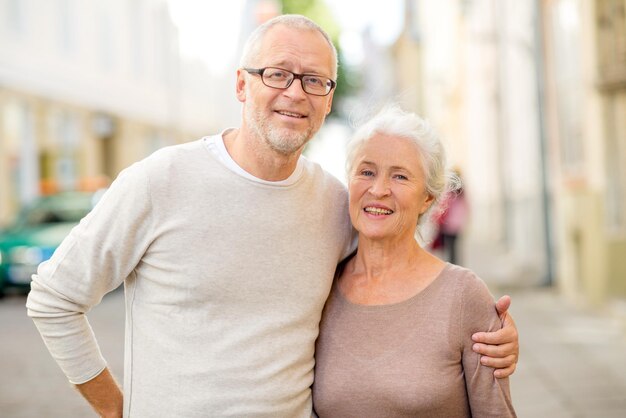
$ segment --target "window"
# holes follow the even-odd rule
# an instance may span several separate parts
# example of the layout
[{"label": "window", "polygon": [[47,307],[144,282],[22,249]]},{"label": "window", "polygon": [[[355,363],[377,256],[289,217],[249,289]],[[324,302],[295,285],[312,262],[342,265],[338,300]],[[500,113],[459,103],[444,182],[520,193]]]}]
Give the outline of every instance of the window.
[{"label": "window", "polygon": [[59,14],[58,25],[59,43],[61,51],[71,53],[76,47],[76,38],[75,5],[73,0],[60,0],[58,4],[59,9],[58,12]]},{"label": "window", "polygon": [[23,33],[24,29],[24,2],[21,0],[6,0],[5,5],[6,9],[5,18],[5,26],[8,30],[8,32],[13,34],[17,37]]},{"label": "window", "polygon": [[65,110],[54,112],[52,116],[51,135],[54,141],[54,149],[57,157],[53,158],[52,165],[53,176],[56,180],[60,190],[72,190],[76,187],[78,176],[78,161],[80,140],[79,123],[78,117],[74,114]]},{"label": "window", "polygon": [[10,166],[10,176],[12,180],[14,190],[17,191],[17,197],[21,203],[28,203],[38,196],[39,192],[39,176],[38,153],[34,124],[34,116],[31,107],[28,103],[16,100],[8,103],[6,107],[4,118],[8,140],[7,148],[7,152],[12,160]]},{"label": "window", "polygon": [[143,35],[144,27],[144,8],[142,0],[133,0],[128,3],[128,13],[130,33],[130,40],[131,46],[130,50],[131,56],[131,66],[133,74],[137,78],[141,77],[143,73],[144,45]]},{"label": "window", "polygon": [[615,94],[607,97],[605,103],[607,134],[606,151],[607,165],[606,169],[607,183],[606,205],[607,209],[607,225],[609,233],[622,238],[626,238],[626,121],[621,115],[626,115],[626,94],[622,93],[621,95]]},{"label": "window", "polygon": [[582,117],[581,113],[582,93],[580,86],[582,85],[580,46],[581,45],[580,22],[578,3],[574,0],[560,0],[554,7],[551,22],[551,33],[553,42],[555,82],[560,136],[561,142],[561,157],[564,173],[570,177],[579,177],[583,168],[584,156],[581,121]]},{"label": "window", "polygon": [[100,66],[105,72],[111,72],[115,66],[115,56],[114,43],[115,31],[111,16],[107,10],[101,10],[97,17],[97,21],[96,25],[97,30],[98,48],[98,58]]},{"label": "window", "polygon": [[598,27],[597,40],[598,40],[599,84],[603,87],[610,87],[616,85],[626,85],[626,0],[598,0],[596,3],[597,23]]}]

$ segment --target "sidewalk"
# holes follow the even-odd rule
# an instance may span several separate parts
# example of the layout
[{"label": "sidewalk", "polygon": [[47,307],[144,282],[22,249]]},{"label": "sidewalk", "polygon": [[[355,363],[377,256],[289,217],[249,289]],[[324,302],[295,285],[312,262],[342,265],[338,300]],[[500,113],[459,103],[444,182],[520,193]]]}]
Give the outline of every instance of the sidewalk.
[{"label": "sidewalk", "polygon": [[585,312],[569,305],[549,289],[535,288],[503,292],[494,287],[494,296],[509,293],[513,299],[511,310],[520,333],[520,360],[516,372],[511,379],[512,398],[519,418],[549,417],[554,418],[619,418],[626,418],[626,333],[622,324],[616,319],[593,312]]}]

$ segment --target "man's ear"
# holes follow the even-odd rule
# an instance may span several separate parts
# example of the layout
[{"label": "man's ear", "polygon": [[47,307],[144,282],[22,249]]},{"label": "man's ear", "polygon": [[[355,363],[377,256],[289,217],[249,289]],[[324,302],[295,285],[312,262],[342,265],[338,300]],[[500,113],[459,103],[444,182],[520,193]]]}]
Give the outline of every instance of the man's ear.
[{"label": "man's ear", "polygon": [[332,103],[334,94],[334,90],[328,95],[330,96],[327,105],[326,112],[326,116],[331,112],[332,108]]},{"label": "man's ear", "polygon": [[246,95],[245,91],[246,85],[246,80],[245,76],[246,72],[242,69],[238,69],[237,71],[236,88],[236,96],[239,101],[243,103],[246,99]]}]

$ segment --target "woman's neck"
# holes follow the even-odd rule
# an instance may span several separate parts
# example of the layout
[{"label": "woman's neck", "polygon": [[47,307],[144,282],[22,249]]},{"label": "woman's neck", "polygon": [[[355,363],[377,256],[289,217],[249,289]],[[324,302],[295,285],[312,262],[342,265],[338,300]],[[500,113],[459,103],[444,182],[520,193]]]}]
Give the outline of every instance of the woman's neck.
[{"label": "woman's neck", "polygon": [[354,274],[363,275],[368,281],[379,281],[384,280],[387,275],[393,275],[398,272],[405,271],[415,264],[425,251],[419,245],[414,239],[407,239],[400,241],[384,241],[372,240],[359,236],[359,243],[356,255],[353,260],[352,266]]},{"label": "woman's neck", "polygon": [[339,280],[339,290],[350,302],[367,305],[379,305],[396,303],[409,299],[427,287],[439,274],[443,270],[445,263],[425,250],[413,239],[409,239],[392,243],[375,241],[359,236],[359,246],[353,259],[348,262]]}]

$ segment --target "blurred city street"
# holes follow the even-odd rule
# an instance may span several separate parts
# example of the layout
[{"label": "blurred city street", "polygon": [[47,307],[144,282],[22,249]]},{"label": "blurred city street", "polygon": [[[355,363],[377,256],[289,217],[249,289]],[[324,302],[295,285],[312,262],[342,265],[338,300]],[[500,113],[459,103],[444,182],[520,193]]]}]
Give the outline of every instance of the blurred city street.
[{"label": "blurred city street", "polygon": [[[520,418],[548,417],[553,418],[623,418],[626,414],[626,336],[623,326],[617,320],[604,314],[577,309],[568,304],[551,289],[530,288],[523,290],[507,291],[513,298],[512,313],[520,331],[521,357],[517,370],[511,380],[511,390],[514,404]],[[10,296],[0,301],[0,333],[3,337],[0,341],[0,414],[3,418],[74,417],[96,416],[66,380],[46,350],[30,319],[26,317],[24,305],[25,299],[21,296]],[[122,377],[124,316],[123,291],[117,291],[107,296],[89,316],[106,358],[120,381]],[[502,295],[503,290],[492,288],[494,295]]]},{"label": "blurred city street", "polygon": [[[25,295],[11,295],[0,300],[0,371],[0,418],[37,418],[44,417],[57,418],[84,417],[97,416],[67,380],[48,352],[32,321],[26,316]],[[121,383],[123,370],[124,314],[123,291],[120,289],[108,295],[103,299],[102,303],[89,313],[90,322],[98,338],[101,350],[113,372]]]},{"label": "blurred city street", "polygon": [[511,292],[513,303],[511,310],[519,330],[521,349],[519,365],[511,380],[511,393],[519,417],[581,418],[601,417],[605,418],[626,416],[626,336],[624,324],[609,316],[573,308],[550,289],[533,288],[522,291]]},{"label": "blurred city street", "polygon": [[[238,71],[263,80],[262,68],[283,66],[283,59],[272,62],[260,53],[251,67],[238,60],[247,37],[263,22],[280,14],[302,14],[322,25],[336,49],[339,65],[331,81],[332,110],[301,154],[347,184],[345,146],[357,127],[370,119],[379,108],[391,102],[428,120],[446,148],[447,165],[461,177],[465,215],[451,235],[462,245],[460,262],[486,281],[494,296],[512,295],[512,314],[519,329],[521,352],[517,370],[511,380],[511,394],[519,417],[626,418],[626,95],[626,0],[446,0],[438,2],[411,0],[349,0],[234,0],[227,2],[184,0],[129,0],[83,1],[0,0],[0,418],[77,417],[96,416],[52,359],[31,320],[26,315],[24,290],[37,266],[49,256],[124,169],[160,150],[239,127],[248,115],[235,89]],[[88,315],[104,355],[117,378],[122,383],[124,348],[124,293],[121,288],[106,296]],[[419,230],[426,242],[444,232],[445,222]],[[316,65],[309,69],[285,68],[287,73],[320,74]],[[451,255],[449,241],[445,248],[430,248]]]}]

